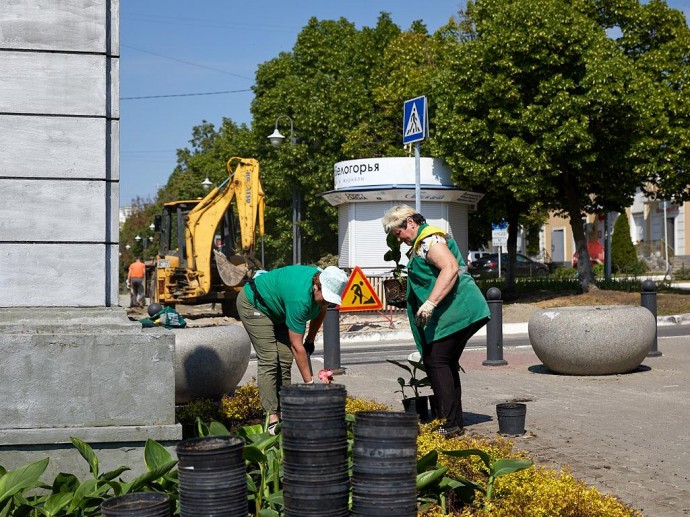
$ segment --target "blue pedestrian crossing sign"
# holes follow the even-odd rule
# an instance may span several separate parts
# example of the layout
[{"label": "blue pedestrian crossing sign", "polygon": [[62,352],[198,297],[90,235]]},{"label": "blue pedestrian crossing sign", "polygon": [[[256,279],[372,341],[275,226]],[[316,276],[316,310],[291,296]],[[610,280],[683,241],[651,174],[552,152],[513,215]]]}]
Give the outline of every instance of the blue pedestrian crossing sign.
[{"label": "blue pedestrian crossing sign", "polygon": [[413,143],[424,140],[427,135],[427,104],[425,95],[405,101],[404,106],[403,129],[403,144]]}]

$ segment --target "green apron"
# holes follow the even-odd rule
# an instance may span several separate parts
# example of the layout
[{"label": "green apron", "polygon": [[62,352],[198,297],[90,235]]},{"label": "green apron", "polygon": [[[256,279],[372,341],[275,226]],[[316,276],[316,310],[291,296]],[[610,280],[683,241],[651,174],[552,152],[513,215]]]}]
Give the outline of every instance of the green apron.
[{"label": "green apron", "polygon": [[[408,278],[407,282],[408,316],[418,350],[422,353],[423,343],[430,343],[449,336],[490,315],[489,308],[483,295],[470,275],[466,272],[466,266],[455,241],[447,236],[442,229],[423,224],[420,228],[414,244],[408,253]],[[446,238],[448,247],[460,266],[460,271],[458,280],[450,291],[435,309],[428,324],[421,328],[415,325],[414,318],[419,308],[428,298],[434,286],[440,270],[416,255],[415,250],[420,246],[423,239],[434,234],[440,234]]]}]

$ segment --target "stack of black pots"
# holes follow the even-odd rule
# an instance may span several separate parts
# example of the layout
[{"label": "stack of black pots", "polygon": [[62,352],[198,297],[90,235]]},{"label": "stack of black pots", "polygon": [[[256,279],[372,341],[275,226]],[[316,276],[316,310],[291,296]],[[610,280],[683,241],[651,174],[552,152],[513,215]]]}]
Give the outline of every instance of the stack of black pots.
[{"label": "stack of black pots", "polygon": [[216,436],[182,441],[177,446],[180,507],[182,517],[246,517],[248,512],[246,469],[243,457],[244,441],[237,437]]},{"label": "stack of black pots", "polygon": [[300,384],[282,387],[280,394],[284,461],[283,490],[285,508],[284,517],[321,517],[326,514],[330,517],[348,517],[349,480],[347,462],[347,432],[345,418],[346,388],[336,384]]},{"label": "stack of black pots", "polygon": [[416,517],[416,463],[418,423],[416,414],[404,412],[372,412],[360,412],[355,415],[354,434],[352,488],[352,516],[358,517],[371,516],[402,517]]}]

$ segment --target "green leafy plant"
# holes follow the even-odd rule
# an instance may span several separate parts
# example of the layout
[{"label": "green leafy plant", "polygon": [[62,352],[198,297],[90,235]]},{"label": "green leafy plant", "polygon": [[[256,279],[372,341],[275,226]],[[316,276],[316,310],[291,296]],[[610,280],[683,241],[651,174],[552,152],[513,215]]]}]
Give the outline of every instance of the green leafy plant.
[{"label": "green leafy plant", "polygon": [[438,451],[433,450],[417,460],[417,471],[416,486],[418,493],[418,501],[422,507],[432,504],[436,504],[442,508],[444,514],[448,512],[448,496],[453,492],[459,500],[466,504],[471,503],[474,498],[475,490],[482,490],[481,486],[474,482],[460,476],[452,477],[447,475],[449,471],[448,467],[438,464]]},{"label": "green leafy plant", "polygon": [[393,277],[399,281],[402,281],[406,268],[399,263],[402,257],[400,246],[400,243],[394,235],[393,233],[388,233],[386,240],[389,250],[385,253],[383,257],[385,261],[391,261],[395,262],[395,267],[393,270]]},{"label": "green leafy plant", "polygon": [[144,454],[147,471],[128,482],[117,478],[124,472],[130,470],[127,466],[103,473],[99,472],[99,461],[94,451],[86,442],[74,437],[70,440],[88,464],[92,477],[80,482],[73,474],[59,473],[51,485],[44,484],[39,479],[45,470],[49,462],[48,458],[26,465],[8,473],[0,467],[0,516],[5,517],[10,515],[71,516],[88,517],[100,515],[100,504],[108,498],[134,492],[147,491],[160,491],[168,494],[174,502],[177,498],[177,475],[171,471],[177,463],[166,449],[153,440],[148,440],[145,445]]},{"label": "green leafy plant", "polygon": [[0,516],[14,515],[16,510],[26,505],[27,502],[23,494],[29,490],[45,486],[40,481],[40,477],[47,467],[49,460],[45,458],[8,472],[4,469],[0,467]]},{"label": "green leafy plant", "polygon": [[420,458],[417,463],[417,475],[416,486],[418,493],[418,500],[422,508],[432,504],[439,505],[445,515],[448,511],[448,499],[451,494],[464,504],[471,504],[475,497],[476,492],[484,493],[486,504],[490,503],[494,497],[494,482],[499,477],[531,467],[532,462],[528,460],[508,459],[502,458],[492,462],[488,454],[484,451],[477,449],[441,451],[441,453],[450,456],[459,457],[480,456],[490,474],[485,486],[459,475],[448,476],[449,468],[438,464],[439,451],[433,450]]},{"label": "green leafy plant", "polygon": [[486,495],[486,502],[492,502],[494,493],[494,483],[496,479],[502,476],[528,468],[533,465],[533,461],[518,459],[508,459],[502,458],[492,462],[490,456],[484,451],[477,449],[467,449],[465,450],[457,450],[441,451],[442,454],[455,457],[462,457],[477,456],[481,458],[489,473],[486,488],[481,486],[468,480],[463,479],[462,482],[472,486]]},{"label": "green leafy plant", "polygon": [[426,373],[422,361],[415,361],[411,359],[408,359],[409,366],[396,360],[387,359],[388,362],[402,368],[410,374],[409,380],[406,381],[403,377],[398,377],[397,381],[400,386],[400,390],[395,390],[398,392],[405,398],[404,388],[407,387],[412,388],[415,397],[419,397],[419,389],[423,387],[427,387],[431,385],[427,376],[419,378],[418,376],[418,372]]}]

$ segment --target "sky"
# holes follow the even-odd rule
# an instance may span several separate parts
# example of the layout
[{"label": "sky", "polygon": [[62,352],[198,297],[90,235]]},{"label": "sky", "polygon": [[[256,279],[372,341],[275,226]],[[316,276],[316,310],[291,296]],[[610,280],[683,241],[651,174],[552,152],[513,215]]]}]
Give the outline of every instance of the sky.
[{"label": "sky", "polygon": [[[358,28],[374,26],[381,11],[390,12],[393,22],[405,31],[416,20],[422,20],[431,33],[442,26],[464,6],[465,0],[259,0],[120,0],[120,206],[128,206],[135,197],[153,199],[158,189],[165,185],[176,164],[176,150],[188,146],[193,127],[207,121],[218,127],[225,116],[237,123],[250,123],[251,88],[258,65],[292,49],[299,33],[313,15],[320,20],[346,18]],[[690,0],[667,0],[670,6],[684,11],[690,18]]]}]

